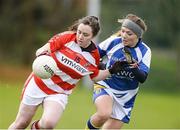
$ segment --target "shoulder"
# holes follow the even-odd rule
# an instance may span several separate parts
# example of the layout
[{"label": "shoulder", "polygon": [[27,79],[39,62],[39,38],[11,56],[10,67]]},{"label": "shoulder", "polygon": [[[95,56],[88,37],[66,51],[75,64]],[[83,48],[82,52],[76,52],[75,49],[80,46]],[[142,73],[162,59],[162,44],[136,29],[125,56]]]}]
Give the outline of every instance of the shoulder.
[{"label": "shoulder", "polygon": [[76,35],[77,34],[73,31],[65,31],[63,32],[62,32],[58,34],[56,34],[60,37],[75,37]]},{"label": "shoulder", "polygon": [[102,42],[102,43],[105,42],[110,43],[114,41],[121,42],[121,40],[122,42],[121,37],[115,36],[113,35],[109,37]]},{"label": "shoulder", "polygon": [[150,47],[144,42],[142,40],[138,45],[138,47],[142,50],[146,50],[151,51]]},{"label": "shoulder", "polygon": [[75,40],[76,36],[76,33],[72,31],[67,31],[59,33],[54,36],[55,38],[61,40],[59,41],[63,41],[66,42]]},{"label": "shoulder", "polygon": [[76,33],[73,31],[65,31],[58,34],[61,35],[71,35]]},{"label": "shoulder", "polygon": [[106,39],[98,45],[101,49],[106,50],[109,48],[110,49],[115,46],[121,43],[122,43],[122,41],[121,37],[116,36],[112,35],[114,36],[111,36]]}]

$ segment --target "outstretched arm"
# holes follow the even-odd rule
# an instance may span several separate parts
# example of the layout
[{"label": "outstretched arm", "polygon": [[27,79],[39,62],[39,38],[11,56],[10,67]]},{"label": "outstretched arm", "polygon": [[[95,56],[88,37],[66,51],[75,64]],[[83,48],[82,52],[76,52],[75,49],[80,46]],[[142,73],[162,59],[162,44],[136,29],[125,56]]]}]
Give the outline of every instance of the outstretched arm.
[{"label": "outstretched arm", "polygon": [[108,69],[104,70],[99,70],[99,72],[97,76],[92,79],[94,82],[95,82],[106,79],[108,77],[111,75]]},{"label": "outstretched arm", "polygon": [[118,61],[114,63],[109,69],[103,70],[99,70],[99,73],[98,74],[95,78],[91,79],[95,82],[106,79],[107,78],[112,74],[114,74],[118,73],[123,69],[125,64],[127,63],[125,62]]},{"label": "outstretched arm", "polygon": [[50,43],[46,43],[45,45],[40,48],[36,51],[36,56],[38,56],[44,53],[45,54],[46,53],[50,53],[51,52],[50,47]]}]

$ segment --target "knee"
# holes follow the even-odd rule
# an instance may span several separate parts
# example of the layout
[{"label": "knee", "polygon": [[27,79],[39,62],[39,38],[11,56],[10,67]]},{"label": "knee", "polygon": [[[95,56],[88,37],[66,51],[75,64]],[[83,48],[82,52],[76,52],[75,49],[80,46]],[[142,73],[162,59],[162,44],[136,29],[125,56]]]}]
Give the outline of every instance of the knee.
[{"label": "knee", "polygon": [[100,120],[104,122],[110,118],[111,114],[111,112],[107,111],[103,111],[105,112],[97,112],[97,114]]},{"label": "knee", "polygon": [[41,126],[40,127],[44,129],[54,129],[56,125],[56,122],[52,120],[48,119],[45,119],[41,121]]},{"label": "knee", "polygon": [[23,129],[27,128],[30,122],[31,121],[20,120],[22,121],[16,121],[12,123],[8,129]]}]

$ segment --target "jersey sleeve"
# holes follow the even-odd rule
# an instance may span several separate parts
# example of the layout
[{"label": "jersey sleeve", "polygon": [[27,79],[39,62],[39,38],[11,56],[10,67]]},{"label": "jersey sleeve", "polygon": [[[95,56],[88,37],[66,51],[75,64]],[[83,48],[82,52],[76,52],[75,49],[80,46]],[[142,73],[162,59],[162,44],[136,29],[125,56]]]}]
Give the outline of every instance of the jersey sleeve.
[{"label": "jersey sleeve", "polygon": [[110,36],[110,37],[103,41],[98,45],[98,50],[100,54],[100,56],[101,58],[106,55],[107,50],[113,40],[117,38],[117,36]]},{"label": "jersey sleeve", "polygon": [[48,42],[49,44],[50,42],[50,48],[51,52],[54,52],[59,49],[64,45],[69,42],[72,38],[75,38],[75,34],[69,33],[62,33],[58,34],[52,37]]},{"label": "jersey sleeve", "polygon": [[140,63],[139,64],[139,68],[145,72],[148,73],[150,69],[151,57],[151,51],[149,47],[146,52],[144,54]]},{"label": "jersey sleeve", "polygon": [[90,71],[94,72],[92,73],[94,74],[90,74],[90,78],[92,79],[98,75],[99,71],[98,67],[100,60],[100,56],[98,50],[99,49],[95,49],[95,50],[91,52],[92,56],[94,57],[96,66],[93,67]]},{"label": "jersey sleeve", "polygon": [[97,67],[95,68],[92,70],[90,70],[94,73],[92,74],[90,74],[90,78],[92,79],[98,75],[99,73],[99,69]]}]

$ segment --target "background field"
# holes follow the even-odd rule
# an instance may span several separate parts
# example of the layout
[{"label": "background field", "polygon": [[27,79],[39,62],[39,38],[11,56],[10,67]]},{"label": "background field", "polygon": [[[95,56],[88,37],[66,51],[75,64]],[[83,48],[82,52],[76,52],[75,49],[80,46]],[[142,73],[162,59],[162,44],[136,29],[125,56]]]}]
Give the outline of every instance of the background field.
[{"label": "background field", "polygon": [[[179,113],[180,107],[180,95],[174,94],[165,94],[151,93],[143,92],[138,94],[140,95],[137,97],[136,104],[132,113],[132,118],[130,124],[125,126],[124,128],[136,128],[138,129],[143,128],[162,129],[167,128],[165,129],[176,128],[180,128],[180,123],[179,125],[180,119]],[[58,128],[84,128],[86,121],[90,115],[94,112],[94,108],[91,99],[91,91],[87,91],[86,89],[78,89],[74,91],[74,92],[70,97],[69,99],[69,103],[65,112],[57,127]],[[19,102],[19,98],[18,98],[20,94],[21,88],[15,85],[16,86],[8,86],[0,87],[1,96],[0,97],[1,102],[0,106],[0,124],[1,128],[7,128],[10,123],[15,119],[16,113],[18,109]],[[40,117],[41,112],[41,108],[40,108],[37,115],[36,115],[35,119],[39,119],[37,118]]]},{"label": "background field", "polygon": [[[176,67],[175,58],[169,58],[173,56],[169,52],[153,51],[152,65],[151,72],[148,79],[146,83],[140,86],[139,94],[137,97],[130,124],[123,127],[126,128],[130,128],[139,129],[143,128],[154,129],[180,129],[180,95],[180,91],[178,82],[175,77]],[[30,70],[23,67],[13,67],[3,66],[4,70],[1,70],[4,76],[0,75],[1,82],[0,80],[0,128],[6,129],[9,125],[15,118],[18,108],[20,100],[20,96],[24,80],[25,80]],[[81,86],[79,85],[74,91],[72,95],[69,98],[69,103],[57,127],[57,128],[70,129],[70,128],[77,129],[83,129],[87,120],[91,114],[95,111],[92,101],[92,90],[88,90],[85,86]],[[34,119],[39,119],[42,111],[40,107],[38,111]]]}]

